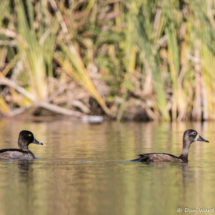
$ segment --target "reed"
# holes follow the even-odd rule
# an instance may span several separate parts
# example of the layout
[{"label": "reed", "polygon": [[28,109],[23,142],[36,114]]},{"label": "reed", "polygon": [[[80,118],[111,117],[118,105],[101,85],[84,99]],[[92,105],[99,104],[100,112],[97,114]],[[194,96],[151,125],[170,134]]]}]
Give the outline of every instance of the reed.
[{"label": "reed", "polygon": [[[0,89],[0,109],[1,113],[9,112],[15,108],[29,106],[37,102],[50,100],[50,96],[55,94],[54,90],[49,83],[50,78],[60,82],[64,79],[65,83],[76,82],[90,95],[95,98],[106,114],[113,116],[121,120],[127,102],[132,96],[140,100],[152,119],[179,121],[192,120],[213,120],[215,109],[214,87],[215,75],[213,71],[215,63],[215,28],[214,11],[215,5],[214,1],[200,1],[144,0],[134,1],[130,0],[114,1],[109,0],[97,1],[93,0],[87,1],[62,1],[58,0],[28,1],[18,0],[12,1],[2,0],[0,10],[0,65],[1,77],[10,79],[33,95],[36,100],[31,100],[10,87],[2,85]],[[106,97],[102,96],[91,80],[89,73],[92,67],[94,72],[100,74],[102,79],[111,90]],[[111,112],[111,108],[114,104],[117,98],[121,98],[120,105],[116,105],[118,109],[116,114]]]}]

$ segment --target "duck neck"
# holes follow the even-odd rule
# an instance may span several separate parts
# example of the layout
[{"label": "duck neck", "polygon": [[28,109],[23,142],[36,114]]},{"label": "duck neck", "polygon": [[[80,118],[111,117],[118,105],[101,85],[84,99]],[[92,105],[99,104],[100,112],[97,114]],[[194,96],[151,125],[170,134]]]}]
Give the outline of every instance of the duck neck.
[{"label": "duck neck", "polygon": [[188,156],[190,145],[190,144],[185,147],[183,147],[181,155],[178,157],[180,158],[184,161],[188,161]]},{"label": "duck neck", "polygon": [[18,141],[18,145],[21,150],[27,151],[28,149],[28,142],[21,137],[19,137]]},{"label": "duck neck", "polygon": [[190,142],[189,138],[185,136],[183,138],[183,147],[181,155],[178,157],[181,159],[185,162],[188,162],[188,155],[190,146],[192,142]]}]

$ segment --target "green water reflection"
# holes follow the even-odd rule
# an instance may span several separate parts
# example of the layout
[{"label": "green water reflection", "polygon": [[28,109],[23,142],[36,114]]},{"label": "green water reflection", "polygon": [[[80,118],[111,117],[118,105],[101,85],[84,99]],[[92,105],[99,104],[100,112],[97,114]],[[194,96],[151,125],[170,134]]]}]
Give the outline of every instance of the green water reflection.
[{"label": "green water reflection", "polygon": [[[31,161],[0,161],[0,214],[6,215],[49,214],[55,215],[64,214],[106,215],[113,214],[121,215],[144,214],[190,214],[183,212],[185,208],[195,209],[204,208],[210,209],[215,207],[215,188],[214,184],[215,178],[215,146],[213,142],[215,134],[215,123],[204,124],[134,123],[127,123],[119,124],[115,122],[106,122],[101,125],[90,125],[77,122],[67,121],[44,122],[38,123],[18,121],[11,121],[1,120],[0,125],[0,148],[17,148],[17,140],[19,131],[24,129],[31,130],[39,141],[43,142],[45,146],[31,145],[30,148],[38,159]],[[181,154],[183,131],[189,128],[195,128],[202,137],[210,141],[210,143],[195,142],[191,146],[188,164],[170,164],[166,163],[149,165],[136,162],[131,162],[127,160],[136,158],[138,153],[159,152],[165,152],[177,155]],[[177,213],[177,208],[182,208],[182,212]]]}]

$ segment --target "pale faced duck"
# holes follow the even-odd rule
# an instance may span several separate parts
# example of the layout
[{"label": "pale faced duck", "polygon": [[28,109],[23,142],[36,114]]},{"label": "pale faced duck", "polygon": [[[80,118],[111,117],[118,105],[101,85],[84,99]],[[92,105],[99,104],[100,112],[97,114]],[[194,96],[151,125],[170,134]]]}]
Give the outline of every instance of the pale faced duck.
[{"label": "pale faced duck", "polygon": [[8,160],[11,159],[28,160],[35,159],[35,157],[33,153],[28,149],[28,145],[31,143],[34,143],[39,145],[43,145],[44,144],[40,142],[35,139],[33,133],[29,131],[25,130],[24,130],[20,132],[18,140],[18,145],[20,149],[4,149],[0,150],[0,159]]},{"label": "pale faced duck", "polygon": [[191,129],[184,131],[183,142],[183,147],[181,155],[178,157],[170,154],[162,153],[152,153],[142,154],[138,155],[141,157],[131,161],[148,162],[146,163],[155,162],[176,162],[187,163],[188,161],[188,155],[190,146],[192,142],[196,141],[209,142],[201,137],[195,130]]}]

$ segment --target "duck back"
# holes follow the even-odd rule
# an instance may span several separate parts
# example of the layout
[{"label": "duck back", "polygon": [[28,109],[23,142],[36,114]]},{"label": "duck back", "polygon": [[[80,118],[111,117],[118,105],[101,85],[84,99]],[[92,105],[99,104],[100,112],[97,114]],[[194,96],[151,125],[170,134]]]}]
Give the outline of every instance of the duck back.
[{"label": "duck back", "polygon": [[0,159],[8,160],[11,159],[15,159],[26,160],[35,159],[35,157],[33,153],[29,150],[23,151],[25,150],[17,149],[4,149],[0,150]]},{"label": "duck back", "polygon": [[141,154],[139,155],[140,157],[134,160],[131,161],[147,162],[149,163],[152,162],[181,162],[183,161],[176,156],[170,154],[162,153],[148,153],[146,154]]}]

